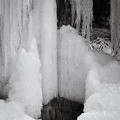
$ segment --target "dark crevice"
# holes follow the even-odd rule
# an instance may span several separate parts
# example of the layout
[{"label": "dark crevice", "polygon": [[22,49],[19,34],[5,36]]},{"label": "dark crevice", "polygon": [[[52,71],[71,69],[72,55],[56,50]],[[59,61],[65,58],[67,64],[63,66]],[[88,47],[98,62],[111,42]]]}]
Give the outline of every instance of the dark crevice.
[{"label": "dark crevice", "polygon": [[43,119],[41,120],[76,120],[78,116],[82,113],[83,113],[83,111],[84,105],[81,103],[80,103],[73,101],[65,99],[66,98],[58,97],[60,98],[55,98],[48,103],[48,104],[43,106],[41,118]]}]

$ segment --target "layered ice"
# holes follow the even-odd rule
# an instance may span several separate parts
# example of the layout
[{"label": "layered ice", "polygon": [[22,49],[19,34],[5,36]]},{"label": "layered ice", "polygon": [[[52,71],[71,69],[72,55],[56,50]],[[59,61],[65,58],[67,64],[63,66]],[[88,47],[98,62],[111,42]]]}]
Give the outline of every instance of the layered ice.
[{"label": "layered ice", "polygon": [[39,57],[37,51],[37,47],[35,39],[32,40],[30,51],[28,53],[24,50],[26,49],[21,49],[18,54],[17,59],[15,65],[15,67],[10,79],[9,84],[10,88],[11,88],[8,95],[9,97],[8,101],[9,100],[12,101],[16,101],[21,103],[24,107],[27,113],[28,114],[33,117],[36,118],[40,117],[41,116],[42,100],[42,89],[41,80],[42,78],[40,72],[40,66],[41,66]]}]

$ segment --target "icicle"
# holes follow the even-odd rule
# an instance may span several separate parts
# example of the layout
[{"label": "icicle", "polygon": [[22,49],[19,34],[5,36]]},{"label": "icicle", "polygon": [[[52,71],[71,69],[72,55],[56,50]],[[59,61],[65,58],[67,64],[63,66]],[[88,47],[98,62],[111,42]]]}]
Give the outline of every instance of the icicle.
[{"label": "icicle", "polygon": [[80,27],[81,24],[82,12],[83,11],[82,8],[83,10],[82,5],[83,7],[82,2],[84,1],[80,0],[76,0],[76,16],[77,14],[76,21],[76,28],[78,31],[79,33],[80,29],[81,25]]},{"label": "icicle", "polygon": [[4,4],[3,2],[4,6],[4,9],[3,16],[4,14],[3,18],[4,24],[3,22],[4,26],[3,30],[4,28],[3,32],[4,30],[3,37],[4,37],[3,40],[3,48],[4,60],[4,64],[5,65],[4,68],[5,66],[4,71],[5,80],[7,78],[8,70],[8,66],[10,58],[10,50],[11,52],[10,45],[10,1],[8,0],[4,0]]},{"label": "icicle", "polygon": [[82,25],[83,23],[82,28],[82,36],[87,39],[90,40],[90,33],[92,26],[92,21],[93,15],[92,11],[93,5],[92,0],[83,0],[83,21]]},{"label": "icicle", "polygon": [[93,14],[92,12],[93,4],[92,0],[70,0],[71,4],[72,17],[72,21],[71,24],[73,27],[76,26],[76,28],[78,31],[79,33],[82,26],[82,36],[87,39],[89,40],[90,38],[90,33],[92,26],[92,22]]},{"label": "icicle", "polygon": [[113,50],[115,54],[116,57],[118,50],[119,52],[120,46],[120,19],[119,15],[120,11],[120,1],[118,0],[111,0],[111,40],[113,44]]}]

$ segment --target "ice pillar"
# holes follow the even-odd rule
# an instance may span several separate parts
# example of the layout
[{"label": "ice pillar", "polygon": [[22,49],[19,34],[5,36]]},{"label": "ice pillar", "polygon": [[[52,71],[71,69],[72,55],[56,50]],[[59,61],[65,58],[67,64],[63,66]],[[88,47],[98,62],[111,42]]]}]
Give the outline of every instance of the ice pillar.
[{"label": "ice pillar", "polygon": [[41,58],[42,76],[43,80],[42,80],[43,98],[44,104],[46,104],[52,99],[57,96],[58,92],[57,75],[57,51],[56,44],[57,34],[57,30],[56,9],[56,5],[55,0],[43,0],[42,6],[41,17],[41,52]]}]

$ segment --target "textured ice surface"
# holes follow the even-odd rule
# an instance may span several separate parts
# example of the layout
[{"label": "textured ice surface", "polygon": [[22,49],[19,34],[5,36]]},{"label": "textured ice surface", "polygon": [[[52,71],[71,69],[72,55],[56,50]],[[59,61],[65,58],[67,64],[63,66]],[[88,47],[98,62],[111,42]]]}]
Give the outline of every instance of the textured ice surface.
[{"label": "textured ice surface", "polygon": [[92,68],[91,69],[88,73],[86,80],[86,101],[84,105],[84,112],[80,117],[79,115],[78,120],[112,120],[114,119],[119,120],[120,118],[120,81],[120,64],[116,61],[110,61],[110,62],[103,66],[97,63],[93,64]]},{"label": "textured ice surface", "polygon": [[34,120],[34,119],[27,115],[26,114],[22,105],[23,104],[21,104],[18,102],[12,101],[7,103],[3,100],[0,100],[0,120]]},{"label": "textured ice surface", "polygon": [[86,93],[85,98],[87,99],[89,96],[98,91],[102,89],[100,88],[105,84],[100,84],[103,83],[113,83],[118,84],[120,81],[120,64],[116,61],[112,61],[110,62],[104,66],[102,66],[99,64],[95,63],[92,67],[90,71],[88,73],[86,80]]},{"label": "textured ice surface", "polygon": [[120,112],[119,111],[113,112],[115,111],[105,111],[101,112],[93,111],[89,111],[91,112],[84,113],[77,118],[77,120],[120,120]]},{"label": "textured ice surface", "polygon": [[87,99],[85,104],[84,105],[84,112],[88,112],[93,110],[100,111],[98,112],[106,110],[107,111],[120,111],[120,86],[112,83],[113,84],[106,84],[102,83],[101,87],[99,91],[100,92],[97,92],[93,94]]},{"label": "textured ice surface", "polygon": [[37,49],[35,46],[35,40],[33,40],[32,45],[30,51],[28,53],[23,49],[20,50],[18,55],[15,67],[14,72],[13,72],[9,82],[10,89],[11,88],[9,92],[9,100],[14,101],[12,100],[20,102],[24,107],[27,113],[31,116],[35,118],[37,118],[41,116],[42,100],[42,92],[41,79],[40,68],[41,64],[40,63],[40,59],[38,58]]}]

